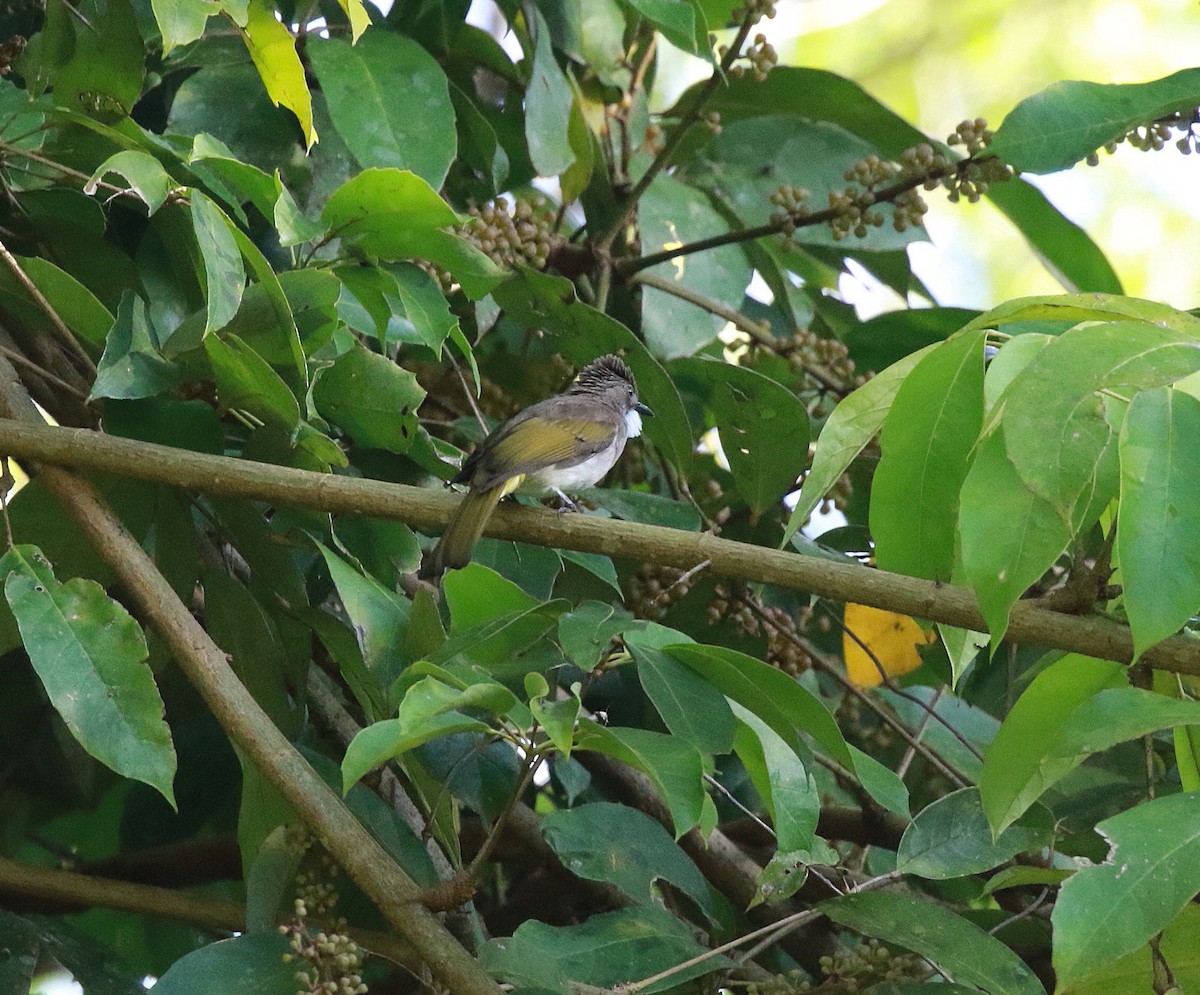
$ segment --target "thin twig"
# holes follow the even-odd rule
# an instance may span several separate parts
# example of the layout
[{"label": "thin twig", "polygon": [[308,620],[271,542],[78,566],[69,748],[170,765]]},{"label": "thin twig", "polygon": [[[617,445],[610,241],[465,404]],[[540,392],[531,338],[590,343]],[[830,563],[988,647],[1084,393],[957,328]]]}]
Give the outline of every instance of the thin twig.
[{"label": "thin twig", "polygon": [[542,762],[542,756],[530,745],[521,776],[507,800],[504,808],[494,822],[487,836],[464,873],[468,876],[474,876],[485,861],[489,859],[506,824],[515,806],[532,782],[535,771]]},{"label": "thin twig", "polygon": [[[782,936],[823,915],[823,911],[818,908],[803,911],[751,932],[703,953],[654,975],[623,987],[620,991],[632,995],[690,968],[769,934],[776,943]],[[901,878],[901,872],[892,871],[863,882],[849,889],[848,894],[878,889]]]},{"label": "thin twig", "polygon": [[[896,770],[897,776],[903,780],[906,775],[911,764],[916,755],[916,746],[908,746]],[[936,713],[931,709],[923,714],[920,723],[914,731],[915,738],[919,742],[923,740],[925,732],[932,718]],[[942,689],[938,688],[935,694],[933,703],[935,707],[942,694]]]},{"label": "thin twig", "polygon": [[96,373],[96,365],[70,329],[4,243],[0,240],[0,257],[28,294],[48,318],[63,343],[76,357],[81,363],[85,372],[94,380]]},{"label": "thin twig", "polygon": [[0,346],[0,354],[16,365],[30,370],[46,381],[86,403],[89,399],[89,395],[28,358],[19,352]]},{"label": "thin twig", "polygon": [[704,83],[689,108],[672,128],[662,147],[646,170],[628,194],[618,217],[596,240],[597,250],[608,250],[616,238],[633,217],[640,199],[657,175],[665,169],[687,133],[699,119],[705,105],[722,82],[733,63],[740,55],[743,46],[759,16],[747,11],[736,36],[718,67]]},{"label": "thin twig", "polygon": [[761,324],[750,319],[736,309],[697,292],[677,282],[646,272],[640,272],[633,275],[630,282],[635,282],[650,287],[691,303],[731,323],[740,330],[757,339],[763,332]]}]

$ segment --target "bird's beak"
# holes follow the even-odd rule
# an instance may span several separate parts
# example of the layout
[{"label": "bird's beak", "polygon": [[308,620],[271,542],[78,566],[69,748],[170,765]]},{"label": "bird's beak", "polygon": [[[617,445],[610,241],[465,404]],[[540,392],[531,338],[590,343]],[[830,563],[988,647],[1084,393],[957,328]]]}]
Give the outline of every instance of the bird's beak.
[{"label": "bird's beak", "polygon": [[634,410],[644,417],[654,417],[654,412],[646,404],[639,402],[634,406]]}]

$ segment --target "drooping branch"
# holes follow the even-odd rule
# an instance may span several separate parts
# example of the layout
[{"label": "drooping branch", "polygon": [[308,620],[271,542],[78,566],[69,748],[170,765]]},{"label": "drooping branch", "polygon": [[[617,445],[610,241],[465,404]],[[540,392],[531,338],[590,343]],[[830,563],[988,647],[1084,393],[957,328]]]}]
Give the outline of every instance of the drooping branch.
[{"label": "drooping branch", "polygon": [[[500,989],[429,911],[416,901],[420,889],[337,797],[265,713],[231,669],[229,660],[183,603],[149,557],[90,483],[68,470],[34,464],[45,485],[119,579],[143,619],[156,629],[184,674],[195,687],[229,737],[299,813],[346,872],[375,903],[390,926],[411,943],[434,977],[451,990],[471,995],[498,995]],[[8,419],[20,418],[40,425],[41,418],[10,364],[0,356],[0,412]]]},{"label": "drooping branch", "polygon": [[[972,591],[964,587],[927,581],[873,569],[668,528],[583,515],[561,515],[536,507],[499,507],[488,524],[488,536],[661,564],[687,570],[708,559],[714,575],[777,585],[837,601],[849,601],[977,631],[987,628]],[[50,464],[100,470],[206,493],[401,521],[422,530],[441,530],[459,501],[455,495],[397,484],[325,474],[183,450],[80,430],[0,420],[0,453]],[[1104,659],[1130,663],[1134,655],[1130,629],[1106,618],[1052,612],[1027,601],[1014,605],[1007,636],[1011,642],[1062,649]],[[1173,636],[1146,651],[1141,661],[1157,669],[1200,676],[1200,643]]]}]

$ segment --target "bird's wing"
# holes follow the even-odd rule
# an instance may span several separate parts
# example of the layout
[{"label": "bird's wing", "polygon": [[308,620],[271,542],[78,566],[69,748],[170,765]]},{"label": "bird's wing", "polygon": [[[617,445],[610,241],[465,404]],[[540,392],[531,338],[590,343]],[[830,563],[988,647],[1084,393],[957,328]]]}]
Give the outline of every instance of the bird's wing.
[{"label": "bird's wing", "polygon": [[474,490],[491,488],[511,477],[533,473],[551,466],[573,466],[606,449],[611,445],[618,431],[616,423],[583,418],[544,418],[536,414],[512,424],[487,441],[471,458],[472,466],[468,481]]}]

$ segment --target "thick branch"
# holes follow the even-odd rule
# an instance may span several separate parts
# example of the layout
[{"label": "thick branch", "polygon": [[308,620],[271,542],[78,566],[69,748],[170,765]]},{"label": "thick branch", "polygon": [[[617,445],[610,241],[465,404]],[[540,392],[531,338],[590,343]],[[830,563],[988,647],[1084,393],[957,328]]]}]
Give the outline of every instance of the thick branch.
[{"label": "thick branch", "polygon": [[[245,930],[245,908],[238,903],[199,894],[45,867],[31,866],[0,857],[0,900],[6,907],[75,912],[91,908],[104,908],[172,919],[217,932],[232,933]],[[410,945],[390,934],[351,928],[348,933],[364,948],[395,962],[417,967],[419,961]],[[316,926],[331,926],[331,921],[314,917],[309,921]]]},{"label": "thick branch", "polygon": [[[712,574],[795,589],[838,601],[849,601],[977,631],[986,629],[973,593],[965,587],[941,584],[863,567],[668,528],[582,515],[562,515],[538,508],[499,507],[485,533],[493,537],[657,563],[687,570],[708,559]],[[0,420],[0,453],[56,465],[100,470],[206,493],[401,521],[423,530],[443,528],[459,500],[455,495],[397,484],[318,473],[183,450],[80,430]],[[1134,654],[1129,628],[1105,618],[1076,616],[1050,611],[1025,601],[1013,607],[1007,638],[1013,642],[1056,648],[1128,663]],[[1200,643],[1173,636],[1146,651],[1141,660],[1155,668],[1200,676]]]},{"label": "thick branch", "polygon": [[[420,889],[355,818],[258,705],[233,672],[227,658],[157,570],[155,564],[115,516],[99,493],[86,481],[65,470],[41,466],[40,478],[118,577],[143,618],[155,627],[190,682],[194,685],[230,738],[279,790],[316,833],[332,856],[379,908],[387,923],[414,946],[435,977],[451,990],[464,995],[498,995],[499,988],[429,912],[415,900]],[[0,357],[0,413],[38,423],[27,427],[43,430],[38,413],[7,361]]]}]

